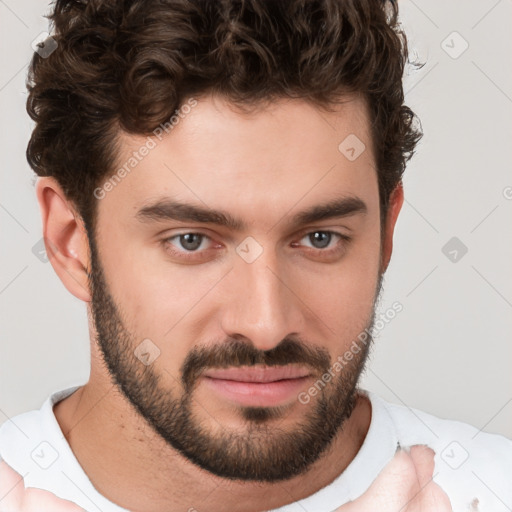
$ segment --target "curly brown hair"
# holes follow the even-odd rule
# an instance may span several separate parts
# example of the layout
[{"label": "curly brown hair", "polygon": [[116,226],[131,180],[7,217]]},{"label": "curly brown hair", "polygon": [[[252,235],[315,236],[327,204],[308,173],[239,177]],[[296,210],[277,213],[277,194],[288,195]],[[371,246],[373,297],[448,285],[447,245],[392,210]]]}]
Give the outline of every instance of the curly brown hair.
[{"label": "curly brown hair", "polygon": [[208,93],[219,93],[243,109],[281,98],[301,98],[327,110],[348,92],[362,94],[368,104],[377,169],[382,220],[387,212],[390,194],[398,183],[421,135],[415,114],[404,103],[402,79],[407,57],[407,40],[399,24],[397,2],[380,0],[57,0],[49,18],[56,49],[45,58],[35,53],[29,66],[27,111],[36,124],[27,147],[27,160],[38,176],[54,176],[77,209],[90,233],[94,226],[97,199],[92,192],[115,167],[119,148],[118,137],[121,132],[146,135],[168,119],[188,98]]}]

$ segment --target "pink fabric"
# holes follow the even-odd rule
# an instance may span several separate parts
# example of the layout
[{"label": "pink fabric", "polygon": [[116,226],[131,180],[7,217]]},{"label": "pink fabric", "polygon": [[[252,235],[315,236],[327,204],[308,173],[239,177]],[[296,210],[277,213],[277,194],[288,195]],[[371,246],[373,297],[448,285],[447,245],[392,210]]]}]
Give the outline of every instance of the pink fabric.
[{"label": "pink fabric", "polygon": [[86,512],[82,508],[71,502],[57,497],[51,492],[35,488],[25,488],[22,476],[12,469],[5,461],[0,461],[0,512]]}]

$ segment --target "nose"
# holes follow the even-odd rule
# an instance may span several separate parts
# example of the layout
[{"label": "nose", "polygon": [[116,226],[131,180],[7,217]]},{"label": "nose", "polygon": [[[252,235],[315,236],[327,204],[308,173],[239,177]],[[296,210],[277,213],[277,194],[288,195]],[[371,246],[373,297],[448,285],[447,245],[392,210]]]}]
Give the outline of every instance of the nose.
[{"label": "nose", "polygon": [[255,261],[248,263],[239,257],[230,273],[228,282],[224,283],[228,290],[229,299],[223,303],[222,328],[226,334],[230,336],[241,335],[251,340],[255,348],[262,350],[270,350],[280,343],[286,337],[293,334],[298,335],[303,330],[305,322],[304,313],[304,298],[300,296],[305,291],[300,288],[298,283],[291,282],[291,272],[287,272],[284,266],[279,267],[274,253],[269,250],[264,250],[260,257]]}]

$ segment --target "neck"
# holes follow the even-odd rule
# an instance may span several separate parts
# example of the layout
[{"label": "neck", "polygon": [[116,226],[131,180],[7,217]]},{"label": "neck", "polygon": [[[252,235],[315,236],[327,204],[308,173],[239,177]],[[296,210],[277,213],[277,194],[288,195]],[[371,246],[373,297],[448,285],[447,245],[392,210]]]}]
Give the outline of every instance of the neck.
[{"label": "neck", "polygon": [[166,443],[133,408],[111,382],[101,378],[93,380],[53,407],[55,416],[75,456],[96,489],[109,500],[124,508],[138,512],[187,510],[194,511],[207,509],[211,512],[237,511],[252,512],[277,508],[309,496],[327,485],[343,472],[357,454],[366,436],[371,421],[371,405],[367,397],[359,394],[354,410],[326,452],[303,474],[282,482],[268,483],[232,481],[214,475],[194,465]]}]

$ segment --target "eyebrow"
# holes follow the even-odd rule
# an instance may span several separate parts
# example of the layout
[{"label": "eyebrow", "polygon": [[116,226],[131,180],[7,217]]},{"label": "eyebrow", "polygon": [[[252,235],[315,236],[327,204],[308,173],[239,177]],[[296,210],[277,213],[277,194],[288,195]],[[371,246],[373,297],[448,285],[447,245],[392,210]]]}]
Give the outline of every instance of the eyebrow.
[{"label": "eyebrow", "polygon": [[[208,223],[223,226],[235,231],[242,231],[247,229],[247,224],[241,220],[224,211],[211,209],[166,198],[162,198],[153,203],[142,207],[136,214],[136,218],[142,222],[155,222],[171,220],[186,222]],[[361,198],[349,196],[335,199],[323,204],[314,206],[295,214],[289,222],[290,226],[298,226],[328,219],[341,218],[358,214],[363,215],[367,213],[367,206]]]}]

